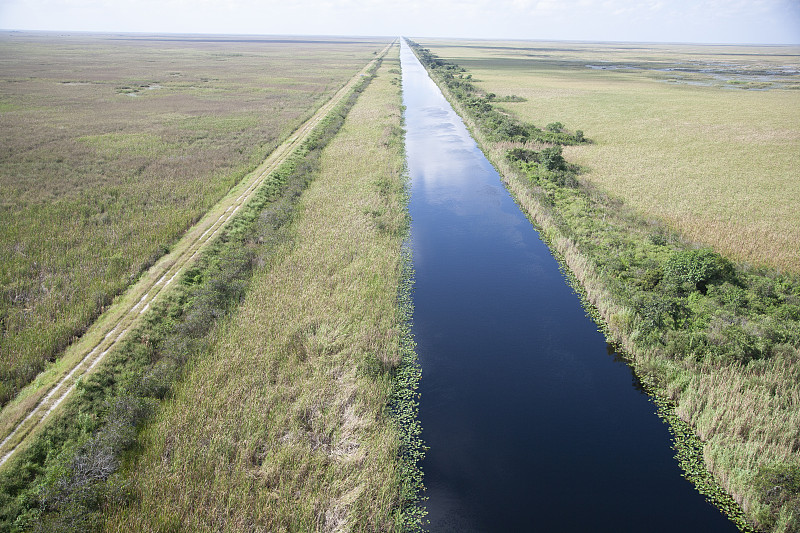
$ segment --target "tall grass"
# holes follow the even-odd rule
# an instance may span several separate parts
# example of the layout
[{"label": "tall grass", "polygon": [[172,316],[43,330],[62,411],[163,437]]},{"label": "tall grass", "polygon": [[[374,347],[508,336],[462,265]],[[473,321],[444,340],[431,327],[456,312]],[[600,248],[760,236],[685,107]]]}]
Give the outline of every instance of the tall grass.
[{"label": "tall grass", "polygon": [[0,400],[2,406],[62,352],[137,276],[155,262],[185,231],[327,99],[384,44],[370,40],[315,43],[310,41],[263,40],[236,44],[174,39],[162,42],[131,36],[62,36],[8,32],[0,35],[0,100],[4,106],[0,121]]},{"label": "tall grass", "polygon": [[[235,365],[196,390],[196,369],[225,364],[219,343],[241,343],[236,324],[245,318],[229,318],[247,289],[252,271],[263,284],[269,272],[302,242],[296,204],[306,186],[335,159],[329,173],[342,173],[342,148],[320,160],[321,151],[342,123],[347,106],[332,113],[301,151],[271,176],[249,205],[175,288],[149,312],[144,323],[127,337],[123,347],[79,387],[79,392],[2,474],[2,526],[81,529],[101,527],[105,521],[98,511],[113,512],[108,528],[202,528],[219,519],[218,501],[185,523],[185,510],[169,508],[169,501],[152,502],[159,469],[148,463],[149,435],[161,433],[170,417],[188,415],[207,428],[226,428],[214,441],[230,439],[228,431],[244,419],[224,421],[194,404],[187,413],[174,410],[193,395],[218,386],[225,392],[209,391],[201,405],[221,404],[217,409],[253,410],[261,402],[282,402],[283,395],[298,397],[321,392],[302,382],[289,383],[296,369],[289,367],[280,394],[259,398],[255,387],[272,389],[274,361],[265,358],[248,372]],[[321,318],[337,324],[351,320],[347,331],[362,332],[363,339],[336,358],[338,375],[348,374],[359,388],[337,389],[344,381],[337,378],[329,394],[347,394],[346,417],[332,412],[331,424],[344,424],[342,453],[358,452],[383,465],[375,477],[358,475],[367,487],[365,498],[387,493],[384,506],[361,512],[368,504],[363,500],[355,509],[339,506],[325,520],[393,524],[396,529],[419,524],[420,510],[413,505],[418,487],[419,432],[414,416],[414,389],[418,376],[408,330],[408,264],[399,251],[406,230],[402,146],[396,78],[383,74],[362,98],[373,95],[351,124],[370,124],[372,128],[352,127],[342,143],[348,153],[355,143],[365,150],[349,161],[360,183],[350,183],[367,203],[330,202],[323,182],[318,203],[365,219],[372,230],[343,251],[361,254],[359,274],[379,275],[381,271],[368,269],[365,264],[380,265],[387,275],[373,301],[364,303],[368,317],[327,313]],[[307,355],[330,330],[317,319],[308,327],[284,323],[286,348]],[[249,479],[255,472],[253,462],[275,470],[282,463],[268,464],[260,447],[234,440],[225,446],[229,453],[240,444],[246,462],[240,475]],[[158,398],[171,398],[160,418],[138,439],[137,431],[158,409]],[[245,305],[242,311],[259,315],[249,326],[271,327],[266,309]],[[254,526],[249,518],[241,516],[224,523],[227,530],[246,530]],[[266,412],[261,412],[246,426],[258,434],[273,430],[260,424]],[[141,505],[163,507],[150,517],[138,517],[137,510]],[[341,484],[353,482],[331,462],[326,477],[342,476]],[[284,505],[272,520],[291,520],[290,506]],[[188,367],[188,382],[172,387]],[[353,424],[361,409],[367,409],[366,420]],[[306,216],[327,210],[311,205]],[[294,296],[316,298],[304,288]],[[244,400],[239,407],[226,405],[226,401]],[[116,525],[120,515],[127,517],[125,526]],[[389,481],[383,475],[389,470],[397,475]],[[316,385],[326,384],[325,376],[317,376]],[[248,342],[257,344],[265,340],[250,336]],[[308,499],[321,498],[318,493],[308,492]],[[353,94],[347,104],[351,106],[360,89]],[[284,407],[293,413],[298,407],[288,404]],[[261,499],[273,497],[266,488]],[[233,480],[229,490],[240,490]]]}]

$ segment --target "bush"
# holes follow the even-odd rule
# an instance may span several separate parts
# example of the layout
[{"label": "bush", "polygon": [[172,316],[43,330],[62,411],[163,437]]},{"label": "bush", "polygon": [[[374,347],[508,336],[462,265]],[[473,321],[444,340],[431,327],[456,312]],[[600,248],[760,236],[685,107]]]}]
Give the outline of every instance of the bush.
[{"label": "bush", "polygon": [[687,309],[680,301],[662,294],[647,292],[641,292],[636,297],[633,303],[633,307],[640,319],[639,331],[652,341],[657,340],[661,332],[671,329],[674,324],[686,315]]},{"label": "bush", "polygon": [[527,163],[534,162],[538,162],[538,152],[529,149],[521,148],[515,148],[507,151],[506,156],[508,160],[514,162],[521,161]]},{"label": "bush", "polygon": [[764,503],[769,506],[769,510],[764,510],[758,518],[762,526],[773,527],[778,519],[777,510],[782,508],[789,509],[789,516],[786,531],[797,531],[800,526],[800,468],[796,465],[776,465],[761,469],[755,479],[755,485],[763,496]]},{"label": "bush", "polygon": [[562,171],[567,169],[567,164],[562,155],[562,146],[558,145],[552,147],[543,149],[540,153],[541,165],[548,170],[553,171]]},{"label": "bush", "polygon": [[734,279],[734,267],[729,261],[710,249],[698,249],[696,250],[681,250],[674,252],[666,261],[663,266],[664,281],[676,286],[688,285],[704,294],[705,294],[709,283]]}]

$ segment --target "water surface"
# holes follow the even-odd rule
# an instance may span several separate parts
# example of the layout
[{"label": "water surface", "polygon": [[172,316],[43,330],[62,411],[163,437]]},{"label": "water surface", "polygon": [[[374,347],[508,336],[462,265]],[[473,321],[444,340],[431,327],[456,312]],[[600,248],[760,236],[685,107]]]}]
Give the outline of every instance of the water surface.
[{"label": "water surface", "polygon": [[431,531],[608,531],[620,532],[737,531],[736,527],[708,502],[680,475],[667,426],[656,416],[654,404],[639,390],[629,368],[609,348],[559,270],[558,265],[501,183],[499,176],[474,143],[463,124],[404,42],[401,51],[408,163],[411,180],[412,251],[415,272],[414,333],[422,370],[420,415],[425,443],[429,448],[423,466]]}]

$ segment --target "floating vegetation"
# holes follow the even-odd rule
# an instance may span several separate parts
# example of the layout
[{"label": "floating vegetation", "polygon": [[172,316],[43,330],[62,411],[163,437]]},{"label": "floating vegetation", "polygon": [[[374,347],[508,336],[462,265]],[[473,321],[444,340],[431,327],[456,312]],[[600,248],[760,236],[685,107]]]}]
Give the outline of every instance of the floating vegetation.
[{"label": "floating vegetation", "polygon": [[707,501],[725,513],[743,532],[752,533],[757,531],[751,527],[742,509],[732,496],[724,490],[709,471],[704,460],[704,444],[694,432],[691,426],[677,415],[675,405],[653,393],[655,387],[645,379],[642,382],[645,390],[652,399],[657,409],[657,413],[668,425],[673,441],[673,448],[675,452],[675,458],[683,471],[683,476],[694,485],[697,490],[705,497]]}]

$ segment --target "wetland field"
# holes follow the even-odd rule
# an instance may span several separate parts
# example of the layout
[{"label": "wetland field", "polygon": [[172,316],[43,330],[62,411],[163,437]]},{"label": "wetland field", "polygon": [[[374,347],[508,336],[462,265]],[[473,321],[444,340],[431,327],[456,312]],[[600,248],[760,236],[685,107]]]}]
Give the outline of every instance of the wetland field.
[{"label": "wetland field", "polygon": [[65,349],[138,275],[171,248],[179,237],[376,54],[387,43],[366,39],[338,40],[153,36],[141,35],[67,35],[32,32],[3,32],[0,37],[0,264],[0,404],[4,405]]},{"label": "wetland field", "polygon": [[[62,259],[51,247],[79,246],[98,266],[114,262],[113,253],[132,261],[131,271],[120,278],[120,292],[153,258],[137,257],[125,243],[163,237],[131,226],[121,209],[133,217],[151,205],[162,209],[140,215],[159,229],[178,219],[174,240],[220,198],[240,179],[260,175],[260,185],[213,235],[210,240],[145,309],[99,366],[79,378],[67,398],[8,455],[0,472],[0,531],[171,530],[327,529],[396,530],[418,527],[423,511],[416,506],[420,477],[416,462],[421,450],[414,412],[418,371],[408,330],[410,315],[408,256],[401,251],[408,227],[403,153],[398,47],[391,40],[245,39],[149,37],[113,36],[58,38],[12,34],[8,40],[27,39],[16,68],[28,72],[19,79],[51,91],[74,88],[98,92],[51,108],[20,104],[26,89],[7,97],[3,118],[24,134],[24,114],[43,120],[42,131],[67,130],[19,150],[6,144],[3,187],[21,189],[4,197],[4,213],[59,213],[73,223],[121,235],[116,247],[102,247],[95,233],[55,227],[55,219],[25,215],[45,226],[26,229],[31,242],[21,241],[23,216],[7,252],[23,246],[41,248],[37,261]],[[32,166],[67,147],[80,148],[64,180],[51,179],[58,192],[48,190],[37,172],[13,174],[38,145],[51,146],[29,156]],[[93,288],[98,276],[77,257],[64,273]],[[125,72],[107,73],[107,64],[119,53],[131,60]],[[279,144],[280,164],[264,171],[263,158]],[[168,70],[191,78],[173,87],[159,76]],[[28,282],[22,268],[3,282],[21,288]],[[42,80],[32,75],[40,63],[60,72]],[[57,308],[39,319],[71,316],[71,308]],[[9,348],[22,345],[4,336],[3,354],[13,363]],[[229,195],[210,209],[230,212]],[[68,112],[79,128],[73,135],[63,114]],[[33,296],[18,310],[32,315]],[[94,107],[109,112],[93,121]],[[215,195],[197,196],[213,184]],[[68,57],[47,60],[61,49]],[[98,63],[79,70],[81,60]],[[10,300],[5,317],[17,311]]]},{"label": "wetland field", "polygon": [[[426,526],[423,479],[426,450],[419,415],[440,408],[419,395],[425,375],[448,396],[460,372],[436,373],[436,353],[418,357],[413,332],[434,329],[432,339],[470,344],[443,363],[469,368],[466,351],[479,346],[475,386],[521,392],[517,403],[529,424],[507,423],[473,393],[428,434],[444,436],[428,463],[466,468],[502,507],[509,501],[503,470],[483,454],[512,457],[492,444],[458,465],[470,432],[502,442],[506,431],[538,431],[533,413],[561,419],[553,394],[534,402],[521,364],[546,382],[535,389],[543,395],[562,379],[579,384],[570,401],[596,389],[582,384],[580,367],[543,379],[551,362],[573,363],[596,352],[578,348],[570,356],[547,322],[557,319],[570,336],[580,336],[558,313],[579,319],[604,361],[613,353],[613,376],[602,385],[643,416],[655,436],[667,421],[670,433],[653,439],[662,475],[716,520],[743,531],[800,532],[800,110],[800,47],[417,39],[408,43],[474,139],[525,217],[536,229],[535,245],[553,265],[546,277],[533,256],[515,257],[523,277],[497,276],[513,262],[493,266],[479,288],[493,304],[474,313],[456,303],[477,324],[465,334],[444,334],[433,319],[412,327],[412,315],[468,324],[444,305],[444,288],[477,302],[456,282],[481,269],[469,250],[431,285],[423,267],[435,261],[413,237],[426,217],[409,218],[413,187],[440,188],[436,208],[458,212],[455,189],[435,180],[435,169],[452,178],[458,150],[434,150],[418,163],[419,184],[405,144],[411,131],[399,42],[392,38],[357,38],[53,33],[0,31],[0,421],[0,450],[0,531],[416,531]],[[93,343],[115,311],[139,299],[139,284],[150,281],[160,288],[122,329],[102,363],[76,375],[46,421],[10,440],[59,373],[68,374],[79,343]],[[571,512],[573,491],[553,488],[580,480],[556,470],[553,484],[519,489],[521,524],[530,524],[525,498],[537,498],[551,514],[550,496]],[[531,279],[568,296],[550,310],[533,296],[519,303],[513,320],[499,319]],[[543,327],[554,348],[534,341],[511,345],[514,359],[499,357],[498,322],[527,334]],[[485,235],[486,226],[475,216],[475,231],[459,221],[441,229],[445,257],[457,234]],[[477,190],[477,212],[496,200],[500,181]],[[606,477],[648,475],[622,460]],[[690,511],[675,514],[641,490],[645,503],[693,524]],[[429,506],[434,523],[453,504],[447,497]],[[175,259],[168,282],[157,269],[191,247],[191,259]],[[613,507],[599,504],[607,515],[597,526],[618,526]],[[481,414],[501,430],[475,430],[474,417]],[[639,448],[640,426],[629,424],[630,448]],[[462,438],[446,424],[464,419],[466,429]],[[423,98],[420,108],[435,115],[442,110]],[[555,432],[580,449],[569,428]],[[496,377],[515,373],[517,388]],[[590,408],[579,413],[603,425]],[[196,250],[186,240],[203,233]],[[510,444],[532,453],[519,438]]]}]

